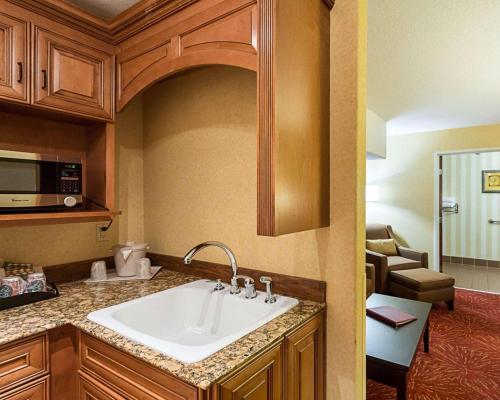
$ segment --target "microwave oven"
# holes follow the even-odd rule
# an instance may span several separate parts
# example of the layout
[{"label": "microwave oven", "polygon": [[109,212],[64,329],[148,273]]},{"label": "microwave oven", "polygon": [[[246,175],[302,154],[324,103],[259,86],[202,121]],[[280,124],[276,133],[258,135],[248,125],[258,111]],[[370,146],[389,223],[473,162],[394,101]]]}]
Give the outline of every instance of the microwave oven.
[{"label": "microwave oven", "polygon": [[0,212],[4,213],[13,212],[53,211],[78,207],[83,204],[82,187],[82,160],[65,156],[0,150]]}]

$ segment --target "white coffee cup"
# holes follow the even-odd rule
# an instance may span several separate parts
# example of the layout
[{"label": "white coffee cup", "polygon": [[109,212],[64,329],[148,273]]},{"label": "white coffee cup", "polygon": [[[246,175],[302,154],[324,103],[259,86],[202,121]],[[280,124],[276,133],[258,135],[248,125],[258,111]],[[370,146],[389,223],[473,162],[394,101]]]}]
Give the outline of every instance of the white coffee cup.
[{"label": "white coffee cup", "polygon": [[107,280],[106,262],[104,261],[97,261],[92,263],[91,270],[91,279],[97,281]]},{"label": "white coffee cup", "polygon": [[136,267],[136,276],[140,278],[149,278],[151,275],[151,262],[149,258],[139,258],[141,259],[137,260],[135,265]]}]

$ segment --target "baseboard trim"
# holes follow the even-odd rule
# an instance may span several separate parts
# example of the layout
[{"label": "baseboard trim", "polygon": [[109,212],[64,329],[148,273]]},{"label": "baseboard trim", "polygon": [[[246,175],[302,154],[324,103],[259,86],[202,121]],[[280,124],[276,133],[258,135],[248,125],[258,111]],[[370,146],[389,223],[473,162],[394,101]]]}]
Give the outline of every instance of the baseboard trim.
[{"label": "baseboard trim", "polygon": [[79,261],[50,266],[43,267],[43,271],[48,281],[57,284],[76,281],[78,280],[87,279],[90,277],[91,266],[94,261],[104,260],[108,268],[114,268],[114,262],[113,257],[109,257]]},{"label": "baseboard trim", "polygon": [[443,262],[472,265],[482,266],[486,266],[496,268],[500,268],[500,260],[491,260],[475,258],[464,257],[448,256],[443,255]]},{"label": "baseboard trim", "polygon": [[[273,291],[276,293],[297,298],[304,300],[309,300],[322,303],[326,303],[326,282],[318,280],[310,279],[269,272],[246,268],[238,268],[239,274],[250,276],[254,279],[258,290],[265,290],[265,285],[258,282],[261,276],[270,276],[273,280]],[[193,260],[190,265],[185,265],[181,257],[167,255],[155,253],[148,253],[147,255],[151,260],[153,265],[162,266],[168,270],[192,275],[208,279],[221,279],[226,282],[229,282],[232,274],[231,269],[228,265],[225,265],[203,261]],[[47,280],[56,284],[71,282],[90,278],[91,265],[95,261],[104,260],[109,268],[114,268],[114,262],[113,257],[104,257],[106,258],[92,259],[43,267]]]}]

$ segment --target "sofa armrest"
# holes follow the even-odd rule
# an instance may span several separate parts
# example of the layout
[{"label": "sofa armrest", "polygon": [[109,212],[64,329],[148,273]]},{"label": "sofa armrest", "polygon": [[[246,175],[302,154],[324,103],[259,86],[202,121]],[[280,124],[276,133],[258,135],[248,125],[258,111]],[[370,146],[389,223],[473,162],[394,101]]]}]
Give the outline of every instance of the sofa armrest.
[{"label": "sofa armrest", "polygon": [[387,256],[370,250],[366,250],[366,262],[374,265],[375,269],[375,291],[379,293],[385,293],[387,284],[388,270],[388,260]]},{"label": "sofa armrest", "polygon": [[368,279],[374,279],[375,277],[375,267],[373,264],[367,263],[365,265],[365,272]]},{"label": "sofa armrest", "polygon": [[415,250],[400,246],[398,246],[398,251],[400,256],[406,258],[413,260],[418,261],[421,263],[422,268],[428,268],[428,253],[424,252],[420,252]]},{"label": "sofa armrest", "polygon": [[373,264],[369,264],[367,263],[365,267],[366,279],[367,280],[366,285],[366,297],[369,297],[375,290],[375,267]]}]

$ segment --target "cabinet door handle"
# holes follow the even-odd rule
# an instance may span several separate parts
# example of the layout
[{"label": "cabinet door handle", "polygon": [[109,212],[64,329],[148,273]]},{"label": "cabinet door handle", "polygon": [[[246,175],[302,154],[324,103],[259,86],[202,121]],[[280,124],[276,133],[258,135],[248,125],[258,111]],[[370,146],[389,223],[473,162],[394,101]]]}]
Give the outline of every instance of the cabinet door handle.
[{"label": "cabinet door handle", "polygon": [[500,221],[491,219],[488,220],[489,224],[496,225],[500,225]]},{"label": "cabinet door handle", "polygon": [[42,85],[42,89],[47,89],[47,72],[46,70],[42,70],[42,78],[43,76]]},{"label": "cabinet door handle", "polygon": [[23,81],[23,64],[22,62],[19,62],[17,63],[18,67],[18,77],[17,82],[20,83]]}]

